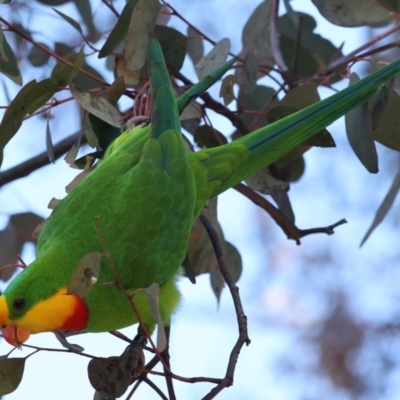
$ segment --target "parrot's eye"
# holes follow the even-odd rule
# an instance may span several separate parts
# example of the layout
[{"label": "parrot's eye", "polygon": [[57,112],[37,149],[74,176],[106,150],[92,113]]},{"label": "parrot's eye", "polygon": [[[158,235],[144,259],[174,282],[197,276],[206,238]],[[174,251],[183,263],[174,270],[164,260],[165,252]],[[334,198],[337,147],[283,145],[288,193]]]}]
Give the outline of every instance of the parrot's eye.
[{"label": "parrot's eye", "polygon": [[16,299],[13,303],[13,309],[17,311],[20,311],[24,309],[25,307],[25,300],[23,299]]}]

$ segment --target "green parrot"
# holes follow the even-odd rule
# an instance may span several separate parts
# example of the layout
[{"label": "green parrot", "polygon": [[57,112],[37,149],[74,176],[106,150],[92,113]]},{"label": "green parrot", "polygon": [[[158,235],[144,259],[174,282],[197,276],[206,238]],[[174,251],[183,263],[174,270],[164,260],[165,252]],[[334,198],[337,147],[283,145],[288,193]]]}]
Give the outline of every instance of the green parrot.
[{"label": "green parrot", "polygon": [[[176,285],[176,277],[185,257],[192,225],[209,199],[225,191],[278,159],[352,109],[365,102],[375,94],[380,86],[400,73],[400,59],[336,94],[309,107],[225,145],[192,153],[187,152],[181,133],[179,111],[195,96],[197,88],[176,102],[158,39],[151,39],[149,51],[150,80],[153,106],[150,125],[136,127],[125,132],[110,145],[98,166],[59,203],[45,224],[39,236],[36,259],[11,282],[0,298],[0,326],[6,333],[12,332],[18,343],[24,341],[29,334],[63,329],[88,332],[112,331],[138,323],[138,318],[132,308],[133,301],[147,330],[153,332],[155,321],[145,293],[139,292],[131,299],[127,295],[155,283],[159,285],[158,307],[163,322],[168,325],[172,314],[179,303],[180,295]],[[103,256],[97,281],[86,296],[68,292],[68,285],[80,261],[90,253],[105,253],[104,242],[110,257]],[[117,285],[114,272],[123,286],[124,291]],[[207,89],[208,81],[200,90]]]}]

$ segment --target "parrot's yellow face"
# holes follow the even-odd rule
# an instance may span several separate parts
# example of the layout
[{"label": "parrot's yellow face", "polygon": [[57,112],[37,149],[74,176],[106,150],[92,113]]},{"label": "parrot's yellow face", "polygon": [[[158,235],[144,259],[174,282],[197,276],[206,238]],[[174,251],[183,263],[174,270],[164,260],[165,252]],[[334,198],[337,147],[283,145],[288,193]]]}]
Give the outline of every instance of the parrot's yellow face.
[{"label": "parrot's yellow face", "polygon": [[12,345],[17,346],[25,342],[31,333],[50,332],[57,330],[63,329],[79,331],[86,327],[88,318],[88,310],[84,300],[80,296],[73,294],[68,294],[66,286],[47,299],[42,300],[30,305],[28,300],[21,297],[14,299],[9,299],[4,295],[0,296],[0,326],[4,339]]}]

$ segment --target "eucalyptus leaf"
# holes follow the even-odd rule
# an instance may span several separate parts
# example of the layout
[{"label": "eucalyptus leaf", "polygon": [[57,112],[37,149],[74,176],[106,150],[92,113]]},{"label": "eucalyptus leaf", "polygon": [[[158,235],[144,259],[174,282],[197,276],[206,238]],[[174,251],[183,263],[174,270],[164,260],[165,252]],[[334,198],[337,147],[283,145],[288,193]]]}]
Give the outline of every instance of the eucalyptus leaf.
[{"label": "eucalyptus leaf", "polygon": [[107,56],[113,52],[125,38],[127,34],[129,25],[131,18],[132,13],[135,7],[139,0],[128,0],[125,5],[120,15],[116,24],[107,38],[98,55],[98,58],[102,58]]},{"label": "eucalyptus leaf", "polygon": [[16,58],[1,28],[0,31],[0,72],[9,78],[15,83],[22,86],[22,78]]},{"label": "eucalyptus leaf", "polygon": [[226,61],[230,51],[230,41],[228,38],[224,38],[217,43],[211,51],[207,54],[196,64],[195,68],[198,78],[202,79],[223,65]]},{"label": "eucalyptus leaf", "polygon": [[74,85],[70,84],[71,93],[82,107],[90,113],[111,125],[120,128],[122,124],[121,116],[115,107],[103,97],[97,96],[90,93],[86,93],[81,91],[76,87]]},{"label": "eucalyptus leaf", "polygon": [[[349,112],[345,116],[346,131],[349,142],[355,154],[370,173],[378,173],[378,158],[372,131],[372,127],[370,113],[368,103],[362,104]],[[350,85],[360,80],[357,74],[352,73],[350,77]]]},{"label": "eucalyptus leaf", "polygon": [[204,46],[203,39],[199,33],[199,32],[194,29],[189,25],[187,29],[187,52],[193,63],[195,66],[204,55]]},{"label": "eucalyptus leaf", "polygon": [[225,77],[224,78],[221,85],[219,96],[223,98],[224,104],[226,106],[230,104],[234,99],[234,93],[233,88],[235,83],[235,79],[234,75],[230,74]]},{"label": "eucalyptus leaf", "polygon": [[400,188],[400,172],[398,171],[395,176],[390,188],[375,214],[374,220],[364,236],[360,244],[360,248],[366,241],[379,224],[383,221],[394,202]]},{"label": "eucalyptus leaf", "polygon": [[150,38],[153,33],[156,20],[161,7],[161,6],[158,0],[139,0],[134,9],[131,17],[128,29],[124,54],[124,67],[131,71],[136,71],[141,69],[144,65],[147,58],[147,55]]},{"label": "eucalyptus leaf", "polygon": [[0,360],[0,382],[1,380],[0,389],[0,396],[3,396],[13,392],[17,389],[19,385],[22,380],[25,364],[26,358],[8,358],[6,359]]},{"label": "eucalyptus leaf", "polygon": [[67,22],[82,35],[83,34],[82,29],[79,23],[74,20],[74,19],[58,10],[53,8],[53,10]]},{"label": "eucalyptus leaf", "polygon": [[157,348],[159,352],[164,351],[167,345],[167,341],[164,328],[164,324],[162,320],[158,305],[159,295],[159,291],[160,289],[158,284],[154,283],[146,289],[146,293],[148,301],[153,317],[157,324]]},{"label": "eucalyptus leaf", "polygon": [[100,273],[101,261],[102,255],[97,252],[92,252],[84,256],[80,261],[73,272],[67,287],[67,294],[76,294],[83,298],[87,296],[93,288],[97,281],[98,277]]},{"label": "eucalyptus leaf", "polygon": [[18,93],[8,107],[3,116],[0,126],[0,151],[7,143],[13,137],[20,127],[25,116],[35,111],[44,104],[55,94],[57,87],[50,79],[46,79],[37,83],[36,80],[34,80],[25,85]]},{"label": "eucalyptus leaf", "polygon": [[368,26],[375,27],[385,26],[392,22],[395,16],[387,9],[381,6],[378,1],[364,0],[353,0],[349,1],[345,0],[312,0],[312,1],[322,15],[324,17],[330,22],[336,25],[348,27]]}]

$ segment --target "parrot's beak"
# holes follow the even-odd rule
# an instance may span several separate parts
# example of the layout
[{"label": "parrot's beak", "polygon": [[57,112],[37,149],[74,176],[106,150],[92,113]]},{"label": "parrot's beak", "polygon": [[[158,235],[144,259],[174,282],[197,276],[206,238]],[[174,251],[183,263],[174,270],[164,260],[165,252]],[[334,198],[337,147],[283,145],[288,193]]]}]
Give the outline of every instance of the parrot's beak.
[{"label": "parrot's beak", "polygon": [[1,332],[4,339],[10,344],[16,347],[18,347],[28,339],[30,335],[30,333],[27,329],[19,327],[12,323],[9,318],[9,312],[7,303],[6,299],[4,295],[0,296],[0,322]]}]

